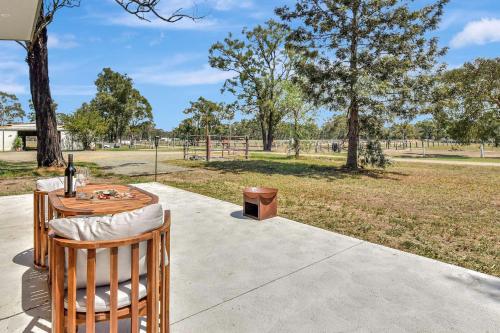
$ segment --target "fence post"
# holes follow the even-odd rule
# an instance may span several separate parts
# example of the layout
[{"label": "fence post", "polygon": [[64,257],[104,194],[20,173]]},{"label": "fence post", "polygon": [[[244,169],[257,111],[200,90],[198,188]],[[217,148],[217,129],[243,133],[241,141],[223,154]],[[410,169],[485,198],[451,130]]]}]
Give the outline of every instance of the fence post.
[{"label": "fence post", "polygon": [[187,144],[188,140],[185,140],[183,147],[183,150],[184,160],[187,160]]},{"label": "fence post", "polygon": [[209,135],[207,135],[206,138],[206,161],[209,162],[210,162],[211,152],[211,140]]},{"label": "fence post", "polygon": [[249,140],[248,136],[245,136],[245,159],[248,159],[249,151]]}]

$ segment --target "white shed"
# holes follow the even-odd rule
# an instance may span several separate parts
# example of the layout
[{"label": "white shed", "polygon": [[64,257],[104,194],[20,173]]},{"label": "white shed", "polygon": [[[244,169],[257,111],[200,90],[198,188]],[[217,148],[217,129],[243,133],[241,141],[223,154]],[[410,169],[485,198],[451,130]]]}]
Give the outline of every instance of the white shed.
[{"label": "white shed", "polygon": [[[13,144],[17,136],[21,137],[23,144],[23,150],[36,149],[36,123],[18,123],[16,124],[11,124],[3,126],[0,126],[0,151],[10,151],[14,150]],[[58,126],[58,132],[62,150],[77,150],[82,149],[82,145],[74,140],[70,134],[65,130],[63,126]]]}]

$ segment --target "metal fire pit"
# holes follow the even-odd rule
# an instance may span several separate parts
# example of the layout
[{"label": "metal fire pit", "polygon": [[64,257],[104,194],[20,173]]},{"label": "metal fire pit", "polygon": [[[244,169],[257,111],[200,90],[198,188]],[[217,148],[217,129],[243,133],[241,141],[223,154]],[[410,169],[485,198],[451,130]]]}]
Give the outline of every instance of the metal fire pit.
[{"label": "metal fire pit", "polygon": [[245,216],[253,218],[258,220],[262,220],[277,216],[277,194],[278,190],[273,188],[257,187],[250,187],[244,189],[243,194],[243,213]]}]

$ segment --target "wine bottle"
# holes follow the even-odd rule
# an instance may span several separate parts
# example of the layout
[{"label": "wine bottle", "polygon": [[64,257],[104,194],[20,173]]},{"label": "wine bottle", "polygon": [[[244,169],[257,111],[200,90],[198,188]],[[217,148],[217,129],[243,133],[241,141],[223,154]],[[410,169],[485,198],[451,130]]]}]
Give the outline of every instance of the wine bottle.
[{"label": "wine bottle", "polygon": [[66,170],[65,168],[64,187],[64,193],[65,197],[75,197],[76,195],[76,170],[73,164],[73,154],[69,154],[68,157],[68,164]]}]

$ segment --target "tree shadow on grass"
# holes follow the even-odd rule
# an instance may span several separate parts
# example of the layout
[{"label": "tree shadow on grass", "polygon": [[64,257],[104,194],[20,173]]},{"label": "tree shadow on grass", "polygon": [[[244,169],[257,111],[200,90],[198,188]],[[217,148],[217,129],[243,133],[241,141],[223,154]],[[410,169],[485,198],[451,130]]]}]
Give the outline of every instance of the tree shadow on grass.
[{"label": "tree shadow on grass", "polygon": [[376,179],[381,179],[400,180],[395,176],[408,176],[404,173],[385,170],[371,169],[360,169],[356,171],[349,170],[343,167],[335,166],[324,164],[319,164],[305,160],[293,162],[282,158],[281,161],[277,159],[269,160],[243,160],[221,161],[214,161],[204,164],[207,169],[221,171],[225,173],[239,174],[247,172],[261,173],[268,175],[286,175],[306,177],[315,179],[332,180],[346,178],[358,178],[364,176]]},{"label": "tree shadow on grass", "polygon": [[18,176],[33,175],[35,170],[37,166],[36,163],[30,162],[16,162],[0,161],[0,176]]}]

